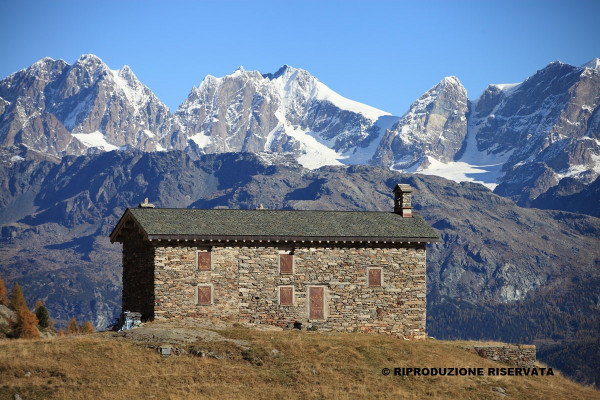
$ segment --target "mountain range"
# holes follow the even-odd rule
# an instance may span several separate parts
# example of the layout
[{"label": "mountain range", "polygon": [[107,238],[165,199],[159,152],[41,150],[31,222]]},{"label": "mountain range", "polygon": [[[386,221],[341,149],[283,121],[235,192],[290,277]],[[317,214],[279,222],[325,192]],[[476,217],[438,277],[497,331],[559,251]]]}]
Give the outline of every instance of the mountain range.
[{"label": "mountain range", "polygon": [[[584,191],[600,175],[600,58],[578,67],[554,61],[519,84],[490,84],[480,97],[470,101],[466,90],[457,77],[447,77],[417,99],[403,116],[399,117],[340,96],[306,71],[285,65],[276,72],[265,74],[240,68],[225,77],[206,76],[173,114],[127,67],[113,71],[95,55],[83,55],[72,65],[46,58],[0,81],[0,147],[21,146],[52,156],[81,155],[92,152],[134,148],[144,151],[182,150],[196,158],[203,154],[245,151],[291,154],[305,167],[313,169],[325,165],[361,164],[380,166],[400,171],[440,175],[458,181],[466,180],[483,183],[500,194],[527,206],[565,178],[574,179]],[[545,207],[545,202],[537,201],[537,207]],[[564,196],[579,193],[561,191]]]}]

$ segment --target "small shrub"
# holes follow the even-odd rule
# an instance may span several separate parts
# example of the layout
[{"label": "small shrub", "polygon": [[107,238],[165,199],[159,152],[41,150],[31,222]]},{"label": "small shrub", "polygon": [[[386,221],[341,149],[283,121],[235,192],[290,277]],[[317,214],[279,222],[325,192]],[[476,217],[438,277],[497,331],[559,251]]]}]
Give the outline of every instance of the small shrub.
[{"label": "small shrub", "polygon": [[80,332],[79,327],[75,318],[76,317],[72,317],[72,318],[69,322],[66,329],[66,334],[68,335],[72,335],[79,334]]},{"label": "small shrub", "polygon": [[254,365],[261,366],[263,365],[263,360],[259,356],[255,350],[251,348],[248,349],[241,352],[242,359],[243,359],[249,362]]},{"label": "small shrub", "polygon": [[50,319],[48,311],[40,300],[39,299],[36,303],[36,315],[38,322],[38,324],[42,329],[47,328],[50,326]]},{"label": "small shrub", "polygon": [[8,303],[8,297],[7,290],[5,286],[4,282],[0,276],[0,304],[5,305],[9,304]]},{"label": "small shrub", "polygon": [[81,333],[86,334],[95,332],[95,329],[93,325],[90,321],[86,321],[82,324],[81,329]]}]

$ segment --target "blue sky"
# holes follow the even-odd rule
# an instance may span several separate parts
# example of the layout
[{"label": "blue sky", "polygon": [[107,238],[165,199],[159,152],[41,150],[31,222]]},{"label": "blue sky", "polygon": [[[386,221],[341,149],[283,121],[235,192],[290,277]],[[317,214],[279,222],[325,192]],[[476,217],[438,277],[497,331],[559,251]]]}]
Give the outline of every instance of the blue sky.
[{"label": "blue sky", "polygon": [[0,79],[46,56],[72,63],[82,54],[95,53],[114,70],[128,64],[140,80],[174,111],[206,75],[222,76],[231,73],[239,66],[264,73],[276,71],[283,64],[305,69],[341,95],[399,115],[403,114],[414,100],[446,76],[456,75],[466,88],[470,99],[476,99],[488,84],[520,82],[550,62],[558,60],[577,66],[600,56],[600,0],[542,1],[234,1],[56,1],[2,0],[0,4]]}]

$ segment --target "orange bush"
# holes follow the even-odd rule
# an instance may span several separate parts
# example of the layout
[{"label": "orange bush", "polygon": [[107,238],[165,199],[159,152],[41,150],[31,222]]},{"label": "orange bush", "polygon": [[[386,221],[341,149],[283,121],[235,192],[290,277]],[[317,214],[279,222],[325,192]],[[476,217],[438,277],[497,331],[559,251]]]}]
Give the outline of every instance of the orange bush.
[{"label": "orange bush", "polygon": [[38,323],[38,321],[34,313],[24,307],[20,307],[17,311],[17,323],[15,329],[16,337],[29,339],[36,338],[40,338],[39,332],[36,327]]}]

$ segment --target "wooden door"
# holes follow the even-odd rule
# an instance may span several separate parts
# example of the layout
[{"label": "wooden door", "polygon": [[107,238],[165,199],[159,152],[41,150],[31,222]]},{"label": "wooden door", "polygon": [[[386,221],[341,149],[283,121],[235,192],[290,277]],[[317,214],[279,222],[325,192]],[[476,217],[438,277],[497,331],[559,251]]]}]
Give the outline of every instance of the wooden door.
[{"label": "wooden door", "polygon": [[324,316],[324,287],[309,287],[309,319],[321,320],[325,319]]}]

